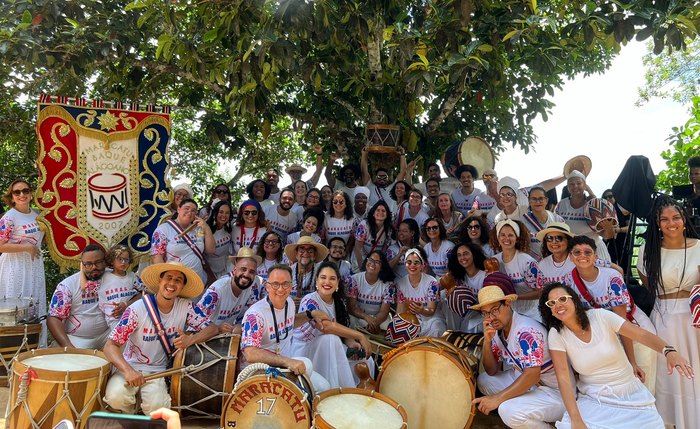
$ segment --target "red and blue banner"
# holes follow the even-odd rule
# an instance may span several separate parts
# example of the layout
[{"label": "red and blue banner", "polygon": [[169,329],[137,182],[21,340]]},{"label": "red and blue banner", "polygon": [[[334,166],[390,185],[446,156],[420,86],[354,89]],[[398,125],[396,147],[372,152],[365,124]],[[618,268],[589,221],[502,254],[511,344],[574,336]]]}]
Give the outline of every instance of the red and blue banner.
[{"label": "red and blue banner", "polygon": [[137,105],[123,106],[119,102],[107,109],[102,102],[42,95],[39,100],[37,126],[39,183],[36,195],[36,202],[41,211],[38,221],[46,229],[51,256],[63,268],[79,266],[79,258],[83,248],[93,242],[108,248],[116,244],[125,244],[133,250],[136,258],[149,252],[151,235],[163,218],[169,214],[170,196],[168,148],[171,133],[169,111],[146,106],[143,112]]}]

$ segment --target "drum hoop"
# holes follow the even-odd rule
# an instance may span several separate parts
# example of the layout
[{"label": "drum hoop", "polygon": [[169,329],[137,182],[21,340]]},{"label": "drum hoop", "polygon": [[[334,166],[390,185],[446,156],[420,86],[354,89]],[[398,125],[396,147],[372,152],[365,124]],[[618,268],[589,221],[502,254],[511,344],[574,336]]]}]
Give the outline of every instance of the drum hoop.
[{"label": "drum hoop", "polygon": [[341,387],[328,390],[315,395],[312,405],[313,415],[314,422],[318,416],[322,418],[317,409],[318,405],[326,398],[342,394],[356,394],[376,398],[388,404],[398,411],[403,420],[402,428],[406,428],[408,416],[404,407],[393,399],[375,390],[369,390],[357,388],[346,388]]},{"label": "drum hoop", "polygon": [[427,348],[423,347],[419,350],[434,350],[432,351],[440,350],[440,354],[444,354],[442,351],[441,346],[451,351],[459,357],[459,360],[455,359],[456,362],[468,367],[470,366],[467,364],[463,355],[465,352],[454,345],[440,338],[432,337],[420,337],[409,341],[394,349],[387,352],[383,355],[383,360],[382,367],[380,367],[380,375],[383,366],[387,365],[396,355],[403,354],[404,350],[410,348],[416,348],[424,344],[429,344],[433,346]]},{"label": "drum hoop", "polygon": [[[37,380],[52,382],[65,382],[65,373],[70,373],[71,382],[77,383],[89,379],[97,378],[102,374],[108,376],[111,372],[112,365],[104,353],[98,350],[71,348],[58,348],[36,349],[21,353],[12,359],[12,372],[20,376],[30,368],[37,374]],[[32,367],[31,365],[26,365],[23,361],[29,358],[50,355],[60,355],[65,354],[85,355],[98,357],[104,360],[106,363],[100,366],[83,370],[70,371],[64,370],[51,370]]]}]

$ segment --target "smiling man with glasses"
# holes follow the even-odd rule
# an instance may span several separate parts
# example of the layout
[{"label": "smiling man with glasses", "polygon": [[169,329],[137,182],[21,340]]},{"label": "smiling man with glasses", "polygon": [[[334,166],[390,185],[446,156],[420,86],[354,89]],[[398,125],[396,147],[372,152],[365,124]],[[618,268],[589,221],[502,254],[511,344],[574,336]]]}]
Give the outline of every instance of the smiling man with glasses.
[{"label": "smiling man with glasses", "polygon": [[[565,410],[549,354],[546,329],[536,320],[513,311],[512,304],[517,298],[514,286],[507,275],[497,272],[485,276],[483,288],[478,292],[478,303],[469,308],[480,312],[483,318],[484,334],[484,344],[482,362],[485,372],[478,375],[477,383],[479,390],[487,395],[473,400],[481,412],[487,414],[496,409],[504,423],[510,428],[552,428],[547,422],[558,421],[563,417]],[[502,361],[505,365],[506,370],[500,370]]]},{"label": "smiling man with glasses", "polygon": [[106,268],[106,252],[102,247],[96,244],[90,244],[82,251],[80,271],[68,277],[58,284],[51,300],[48,313],[47,324],[56,344],[53,346],[95,349],[102,349],[109,333],[108,325],[105,319],[104,314],[98,305],[98,291],[101,285],[101,280]]}]

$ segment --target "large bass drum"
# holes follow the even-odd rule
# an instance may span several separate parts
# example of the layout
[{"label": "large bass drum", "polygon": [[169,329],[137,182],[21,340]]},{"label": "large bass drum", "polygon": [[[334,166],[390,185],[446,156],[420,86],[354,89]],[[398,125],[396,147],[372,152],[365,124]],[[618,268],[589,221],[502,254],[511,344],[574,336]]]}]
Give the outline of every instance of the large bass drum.
[{"label": "large bass drum", "polygon": [[446,149],[441,158],[442,165],[445,169],[447,174],[450,174],[450,167],[458,167],[466,164],[474,166],[476,168],[478,175],[481,175],[485,169],[493,169],[495,165],[495,157],[492,149],[483,138],[475,136],[471,136],[466,138],[463,142],[458,142],[451,145]]},{"label": "large bass drum", "polygon": [[225,334],[214,337],[205,343],[190,346],[183,352],[177,354],[173,364],[174,368],[184,367],[188,369],[182,374],[174,375],[171,380],[170,392],[172,400],[172,408],[178,411],[182,417],[214,418],[218,419],[221,415],[225,400],[232,390],[235,382],[240,335]]},{"label": "large bass drum", "polygon": [[475,414],[475,406],[471,403],[475,396],[475,383],[466,354],[451,344],[443,340],[431,337],[420,337],[406,343],[402,346],[385,354],[377,380],[377,385],[379,392],[398,402],[406,409],[408,416],[408,429],[465,429],[470,427]]},{"label": "large bass drum", "polygon": [[8,383],[8,376],[12,359],[21,353],[38,348],[42,325],[36,317],[36,307],[31,299],[20,298],[16,299],[4,298],[0,302],[0,387],[6,387]]},{"label": "large bass drum", "polygon": [[392,399],[378,392],[355,388],[337,388],[322,392],[313,399],[313,429],[349,429],[353,428],[374,429],[405,429],[407,425],[407,415],[402,406]]}]

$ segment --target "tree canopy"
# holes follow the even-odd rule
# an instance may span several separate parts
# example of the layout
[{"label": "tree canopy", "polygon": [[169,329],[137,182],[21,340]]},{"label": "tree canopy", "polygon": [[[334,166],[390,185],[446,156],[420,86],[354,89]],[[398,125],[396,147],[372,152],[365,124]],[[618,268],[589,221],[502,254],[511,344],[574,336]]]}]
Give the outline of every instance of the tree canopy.
[{"label": "tree canopy", "polygon": [[673,185],[682,185],[688,183],[688,170],[687,162],[689,157],[700,155],[700,96],[697,96],[692,99],[691,116],[685,124],[679,127],[673,127],[673,134],[668,138],[670,148],[662,152],[661,156],[666,162],[666,169],[661,171],[657,176],[657,188],[664,192],[670,193]]},{"label": "tree canopy", "polygon": [[616,51],[634,37],[641,40],[651,37],[657,49],[679,50],[695,37],[700,23],[700,7],[695,0],[547,0],[363,0],[236,0],[161,0],[54,2],[43,0],[4,0],[0,5],[0,77],[13,92],[35,95],[40,92],[172,104],[182,112],[175,140],[191,151],[175,161],[177,170],[186,171],[192,158],[204,162],[218,157],[243,161],[238,176],[302,159],[315,142],[339,151],[347,161],[358,158],[366,124],[380,122],[401,125],[403,146],[434,161],[448,144],[472,134],[484,137],[498,153],[510,145],[526,150],[537,141],[530,124],[537,115],[546,120],[554,92],[567,77],[603,71]]},{"label": "tree canopy", "polygon": [[647,69],[645,76],[645,84],[639,88],[639,99],[637,104],[642,104],[655,97],[668,98],[681,103],[689,103],[694,96],[698,95],[700,87],[700,38],[688,42],[686,50],[676,51],[656,55],[651,51],[654,47],[650,46],[650,52],[645,55],[643,61]]}]

